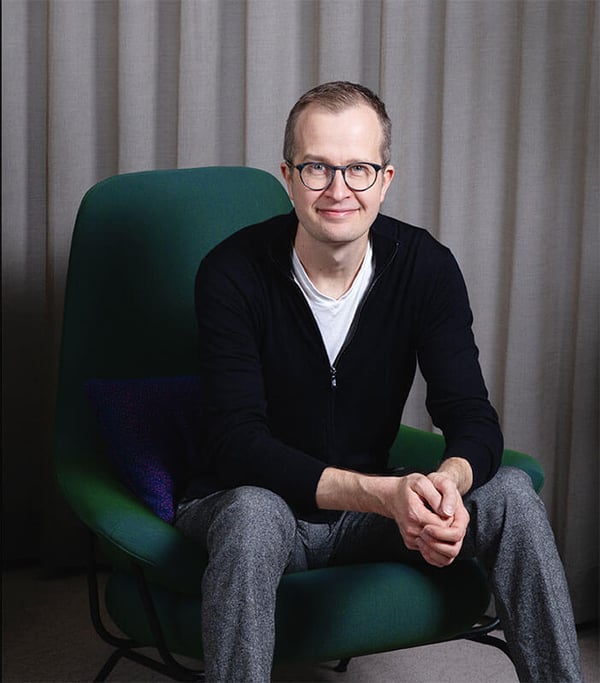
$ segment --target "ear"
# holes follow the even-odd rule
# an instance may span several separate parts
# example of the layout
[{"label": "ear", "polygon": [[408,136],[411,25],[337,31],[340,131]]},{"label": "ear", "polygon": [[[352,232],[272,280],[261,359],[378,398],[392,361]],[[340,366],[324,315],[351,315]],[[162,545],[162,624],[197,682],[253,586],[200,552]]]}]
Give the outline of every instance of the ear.
[{"label": "ear", "polygon": [[395,173],[395,168],[391,165],[387,165],[382,171],[382,182],[380,199],[380,203],[383,203],[388,189],[391,183]]},{"label": "ear", "polygon": [[289,196],[291,201],[293,202],[293,198],[292,179],[293,171],[290,167],[286,162],[281,162],[280,168],[282,175],[287,186]]}]

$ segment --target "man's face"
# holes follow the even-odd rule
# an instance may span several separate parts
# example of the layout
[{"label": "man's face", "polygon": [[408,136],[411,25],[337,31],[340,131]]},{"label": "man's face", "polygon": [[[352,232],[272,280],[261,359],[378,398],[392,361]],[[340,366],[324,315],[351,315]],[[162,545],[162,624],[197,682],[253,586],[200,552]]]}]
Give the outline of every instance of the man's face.
[{"label": "man's face", "polygon": [[[394,174],[393,166],[388,166],[380,171],[374,185],[367,190],[360,192],[350,190],[345,183],[340,171],[336,172],[332,183],[327,189],[318,191],[310,190],[303,185],[298,170],[289,168],[284,162],[281,168],[299,220],[298,230],[305,232],[304,236],[316,244],[340,245],[361,240],[366,244],[369,229],[375,219]],[[309,105],[298,117],[295,132],[295,158],[291,160],[294,165],[307,162],[322,162],[340,167],[355,162],[369,162],[382,165],[383,160],[381,156],[382,130],[377,114],[367,105],[360,104],[335,113],[315,105]]]}]

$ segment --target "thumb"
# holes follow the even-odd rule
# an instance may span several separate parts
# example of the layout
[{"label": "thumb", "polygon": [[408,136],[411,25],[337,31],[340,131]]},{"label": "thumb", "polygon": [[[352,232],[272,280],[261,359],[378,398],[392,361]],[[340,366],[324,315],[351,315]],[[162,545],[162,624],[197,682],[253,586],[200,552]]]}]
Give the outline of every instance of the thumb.
[{"label": "thumb", "polygon": [[436,480],[436,485],[441,496],[440,504],[437,511],[440,516],[445,517],[451,517],[455,514],[458,503],[459,494],[455,486],[451,480],[445,477],[441,477]]}]

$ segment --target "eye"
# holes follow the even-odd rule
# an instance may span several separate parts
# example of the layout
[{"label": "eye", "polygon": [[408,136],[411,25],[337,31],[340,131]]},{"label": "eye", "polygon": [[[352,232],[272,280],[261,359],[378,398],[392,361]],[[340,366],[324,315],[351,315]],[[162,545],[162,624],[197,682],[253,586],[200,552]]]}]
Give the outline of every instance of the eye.
[{"label": "eye", "polygon": [[363,177],[369,174],[369,171],[372,170],[368,165],[357,163],[349,166],[347,171],[354,177]]},{"label": "eye", "polygon": [[326,175],[328,170],[326,165],[322,163],[318,162],[314,162],[306,165],[305,170],[312,175],[319,176]]}]

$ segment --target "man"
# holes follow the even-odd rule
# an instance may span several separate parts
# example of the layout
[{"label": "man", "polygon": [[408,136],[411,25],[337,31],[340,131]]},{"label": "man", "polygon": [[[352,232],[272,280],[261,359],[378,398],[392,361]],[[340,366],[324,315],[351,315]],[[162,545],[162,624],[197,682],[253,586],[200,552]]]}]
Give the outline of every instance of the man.
[{"label": "man", "polygon": [[[203,638],[207,681],[270,681],[274,639],[275,594],[282,573],[333,564],[407,558],[444,568],[461,554],[479,557],[486,567],[520,680],[580,680],[577,644],[564,576],[544,511],[525,474],[499,466],[503,444],[496,414],[488,400],[471,329],[472,319],[462,276],[450,252],[424,231],[378,214],[395,172],[390,163],[390,122],[381,99],[362,86],[336,81],[306,92],[289,114],[282,171],[295,211],[241,231],[217,247],[199,266],[196,289],[203,394],[202,458],[199,454],[195,477],[179,507],[176,525],[207,548],[210,560],[203,579]],[[447,440],[443,461],[435,473],[386,476],[386,462],[413,379],[417,360],[427,384],[427,408]]]}]

